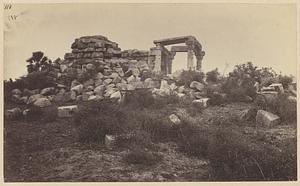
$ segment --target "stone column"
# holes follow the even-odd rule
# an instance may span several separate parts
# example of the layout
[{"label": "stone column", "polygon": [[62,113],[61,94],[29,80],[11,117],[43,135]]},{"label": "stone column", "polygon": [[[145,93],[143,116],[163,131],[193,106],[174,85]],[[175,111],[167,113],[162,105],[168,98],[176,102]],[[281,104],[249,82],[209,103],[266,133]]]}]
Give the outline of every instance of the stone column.
[{"label": "stone column", "polygon": [[158,44],[154,50],[153,51],[154,56],[155,54],[154,68],[154,72],[160,73],[161,71],[162,57],[162,53],[161,49],[159,45]]},{"label": "stone column", "polygon": [[199,55],[198,53],[197,57],[196,55],[197,60],[197,64],[196,69],[200,71],[202,67],[202,61],[203,57],[205,54],[204,50],[203,52],[202,50]]},{"label": "stone column", "polygon": [[193,68],[193,54],[194,56],[193,50],[189,48],[187,52],[187,68],[188,70],[192,70]]}]

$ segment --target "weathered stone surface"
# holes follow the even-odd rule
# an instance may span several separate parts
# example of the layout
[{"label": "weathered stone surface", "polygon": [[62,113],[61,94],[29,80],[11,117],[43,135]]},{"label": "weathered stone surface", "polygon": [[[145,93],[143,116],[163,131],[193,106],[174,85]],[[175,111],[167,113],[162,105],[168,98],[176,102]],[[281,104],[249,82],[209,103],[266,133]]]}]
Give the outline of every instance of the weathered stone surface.
[{"label": "weathered stone surface", "polygon": [[105,89],[106,89],[104,85],[99,85],[101,86],[97,86],[94,90],[95,95],[101,96],[105,95],[104,94]]},{"label": "weathered stone surface", "polygon": [[249,108],[251,109],[246,109],[241,112],[239,116],[240,121],[241,120],[250,121],[254,121],[257,114],[257,109],[253,108]]},{"label": "weathered stone surface", "polygon": [[122,79],[120,79],[122,78],[118,76],[114,78],[112,82],[116,84],[116,83],[120,83]]},{"label": "weathered stone surface", "polygon": [[40,98],[44,98],[44,96],[40,94],[34,94],[36,95],[31,95],[28,100],[27,103],[27,104],[31,104],[35,102],[36,100]]},{"label": "weathered stone surface", "polygon": [[75,87],[76,86],[82,84],[80,82],[75,79],[75,81],[74,79],[71,83],[71,88]]},{"label": "weathered stone surface", "polygon": [[75,91],[77,94],[81,94],[83,91],[83,87],[85,87],[81,84],[76,86],[75,86],[71,88],[71,91]]},{"label": "weathered stone surface", "polygon": [[108,97],[109,97],[114,93],[119,90],[116,89],[118,88],[110,88],[110,89],[105,91],[105,95],[103,96]]},{"label": "weathered stone surface", "polygon": [[22,95],[22,92],[18,89],[13,89],[11,92],[12,95]]},{"label": "weathered stone surface", "polygon": [[93,91],[94,90],[94,86],[90,85],[88,87],[87,86],[85,91],[89,92],[87,91]]},{"label": "weathered stone surface", "polygon": [[58,117],[61,118],[72,117],[77,111],[78,113],[78,106],[76,105],[72,105],[70,106],[66,106],[58,107]]},{"label": "weathered stone surface", "polygon": [[174,84],[176,83],[172,83],[169,87],[171,91],[175,91],[178,87]]},{"label": "weathered stone surface", "polygon": [[101,79],[96,79],[95,82],[95,87],[99,86],[103,84],[103,80]]},{"label": "weathered stone surface", "polygon": [[120,91],[117,91],[115,92],[110,95],[110,99],[117,99],[117,100],[119,103],[121,99],[121,95]]},{"label": "weathered stone surface", "polygon": [[21,99],[20,101],[21,97],[21,95],[16,94],[11,96],[11,100],[16,103],[21,103]]},{"label": "weathered stone surface", "polygon": [[74,91],[70,91],[71,93],[71,100],[74,100],[72,101],[76,100],[77,96],[76,92]]},{"label": "weathered stone surface", "polygon": [[258,110],[257,112],[256,119],[257,124],[258,124],[268,127],[272,127],[278,125],[280,122],[280,117],[276,115],[266,111],[262,110]]},{"label": "weathered stone surface", "polygon": [[133,75],[131,75],[131,76],[127,78],[127,82],[130,83],[135,82],[136,81],[136,77]]},{"label": "weathered stone surface", "polygon": [[193,104],[199,104],[203,106],[203,107],[207,107],[208,105],[208,100],[211,98],[200,98],[202,99],[197,99],[192,101]]},{"label": "weathered stone surface", "polygon": [[169,117],[170,121],[174,124],[177,125],[181,123],[181,121],[177,115],[173,114],[172,113]]},{"label": "weathered stone surface", "polygon": [[86,69],[89,70],[95,70],[96,67],[92,64],[90,63],[86,65]]},{"label": "weathered stone surface", "polygon": [[204,87],[205,86],[201,83],[196,81],[192,81],[190,85],[190,88],[197,89],[195,90],[203,91]]},{"label": "weathered stone surface", "polygon": [[96,79],[103,79],[104,77],[104,75],[100,72],[99,72],[96,77]]},{"label": "weathered stone surface", "polygon": [[47,87],[49,88],[45,88],[41,90],[40,94],[45,96],[52,95],[54,94],[55,90],[55,88],[53,87]]},{"label": "weathered stone surface", "polygon": [[28,99],[28,96],[24,96],[19,99],[19,100],[21,103],[26,104]]},{"label": "weathered stone surface", "polygon": [[94,80],[92,79],[90,79],[88,80],[83,83],[83,87],[86,88],[89,86],[93,86],[94,84]]},{"label": "weathered stone surface", "polygon": [[144,82],[145,88],[156,88],[156,83],[150,78],[147,78],[147,80],[146,78]]},{"label": "weathered stone surface", "polygon": [[82,95],[82,100],[85,101],[89,101],[87,100],[91,97],[90,96],[94,95],[94,92],[90,91],[91,92],[84,92]]},{"label": "weathered stone surface", "polygon": [[42,107],[46,107],[51,105],[51,102],[46,98],[39,98],[33,103],[35,106]]},{"label": "weathered stone surface", "polygon": [[61,64],[60,67],[61,72],[63,72],[68,68],[67,65]]},{"label": "weathered stone surface", "polygon": [[110,79],[106,79],[103,81],[104,85],[108,85],[108,84],[112,83],[113,80],[109,78]]},{"label": "weathered stone surface", "polygon": [[105,147],[109,149],[112,149],[115,145],[116,141],[116,137],[112,135],[105,135]]},{"label": "weathered stone surface", "polygon": [[185,89],[185,87],[184,86],[180,86],[179,88],[178,86],[178,93],[184,93]]}]

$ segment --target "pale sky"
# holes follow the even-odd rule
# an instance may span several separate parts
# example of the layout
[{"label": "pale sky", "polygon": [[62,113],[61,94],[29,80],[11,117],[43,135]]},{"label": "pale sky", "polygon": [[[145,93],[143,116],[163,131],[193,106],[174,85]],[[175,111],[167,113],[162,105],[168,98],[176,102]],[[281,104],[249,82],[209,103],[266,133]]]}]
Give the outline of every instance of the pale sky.
[{"label": "pale sky", "polygon": [[[179,36],[192,35],[198,39],[206,53],[203,59],[203,69],[204,73],[217,67],[222,74],[226,63],[230,64],[225,72],[231,71],[235,65],[251,61],[258,66],[272,67],[279,73],[296,75],[297,62],[296,37],[296,5],[292,4],[215,4],[136,4],[101,4],[13,4],[12,9],[4,11],[4,79],[13,78],[26,74],[26,61],[34,51],[42,51],[51,59],[62,58],[66,52],[71,52],[71,45],[75,38],[88,35],[103,35],[118,43],[122,50],[131,49],[147,50],[154,46],[153,40]],[[176,54],[173,66],[173,71],[186,68],[186,53]],[[9,20],[8,15],[17,15],[16,20]]]}]

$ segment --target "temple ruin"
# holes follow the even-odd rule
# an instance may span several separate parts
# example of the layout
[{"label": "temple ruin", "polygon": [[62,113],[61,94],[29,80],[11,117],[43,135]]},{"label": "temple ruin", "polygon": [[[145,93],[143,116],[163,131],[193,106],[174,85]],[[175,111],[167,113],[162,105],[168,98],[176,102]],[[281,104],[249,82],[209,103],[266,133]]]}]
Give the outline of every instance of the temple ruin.
[{"label": "temple ruin", "polygon": [[[202,47],[199,41],[193,36],[184,36],[182,37],[177,37],[158,40],[155,40],[154,43],[156,46],[150,49],[149,57],[148,62],[149,64],[154,63],[154,69],[152,69],[156,72],[161,72],[164,74],[171,74],[172,72],[172,62],[177,52],[187,52],[187,69],[192,70],[201,70],[203,55],[204,57],[205,53],[202,49]],[[181,44],[179,43],[183,43],[186,45],[180,46],[171,46],[171,51],[170,51],[164,46],[167,46],[177,44]],[[196,68],[193,62],[193,58],[195,54],[196,58]]]}]

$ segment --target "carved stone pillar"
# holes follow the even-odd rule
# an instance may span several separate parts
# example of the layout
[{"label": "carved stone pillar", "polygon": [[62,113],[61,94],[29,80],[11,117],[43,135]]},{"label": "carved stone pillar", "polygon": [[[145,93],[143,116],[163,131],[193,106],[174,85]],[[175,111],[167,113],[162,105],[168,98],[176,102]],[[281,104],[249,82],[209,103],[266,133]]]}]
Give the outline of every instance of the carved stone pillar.
[{"label": "carved stone pillar", "polygon": [[155,56],[154,65],[154,72],[159,73],[161,72],[162,58],[162,53],[161,48],[158,44],[153,50],[152,52]]},{"label": "carved stone pillar", "polygon": [[193,68],[193,57],[194,53],[192,49],[188,48],[187,55],[187,68],[188,70],[192,70]]},{"label": "carved stone pillar", "polygon": [[205,54],[204,50],[203,52],[202,50],[199,55],[198,53],[197,57],[196,55],[197,63],[196,70],[199,70],[200,71],[202,67],[202,61],[203,57]]}]

